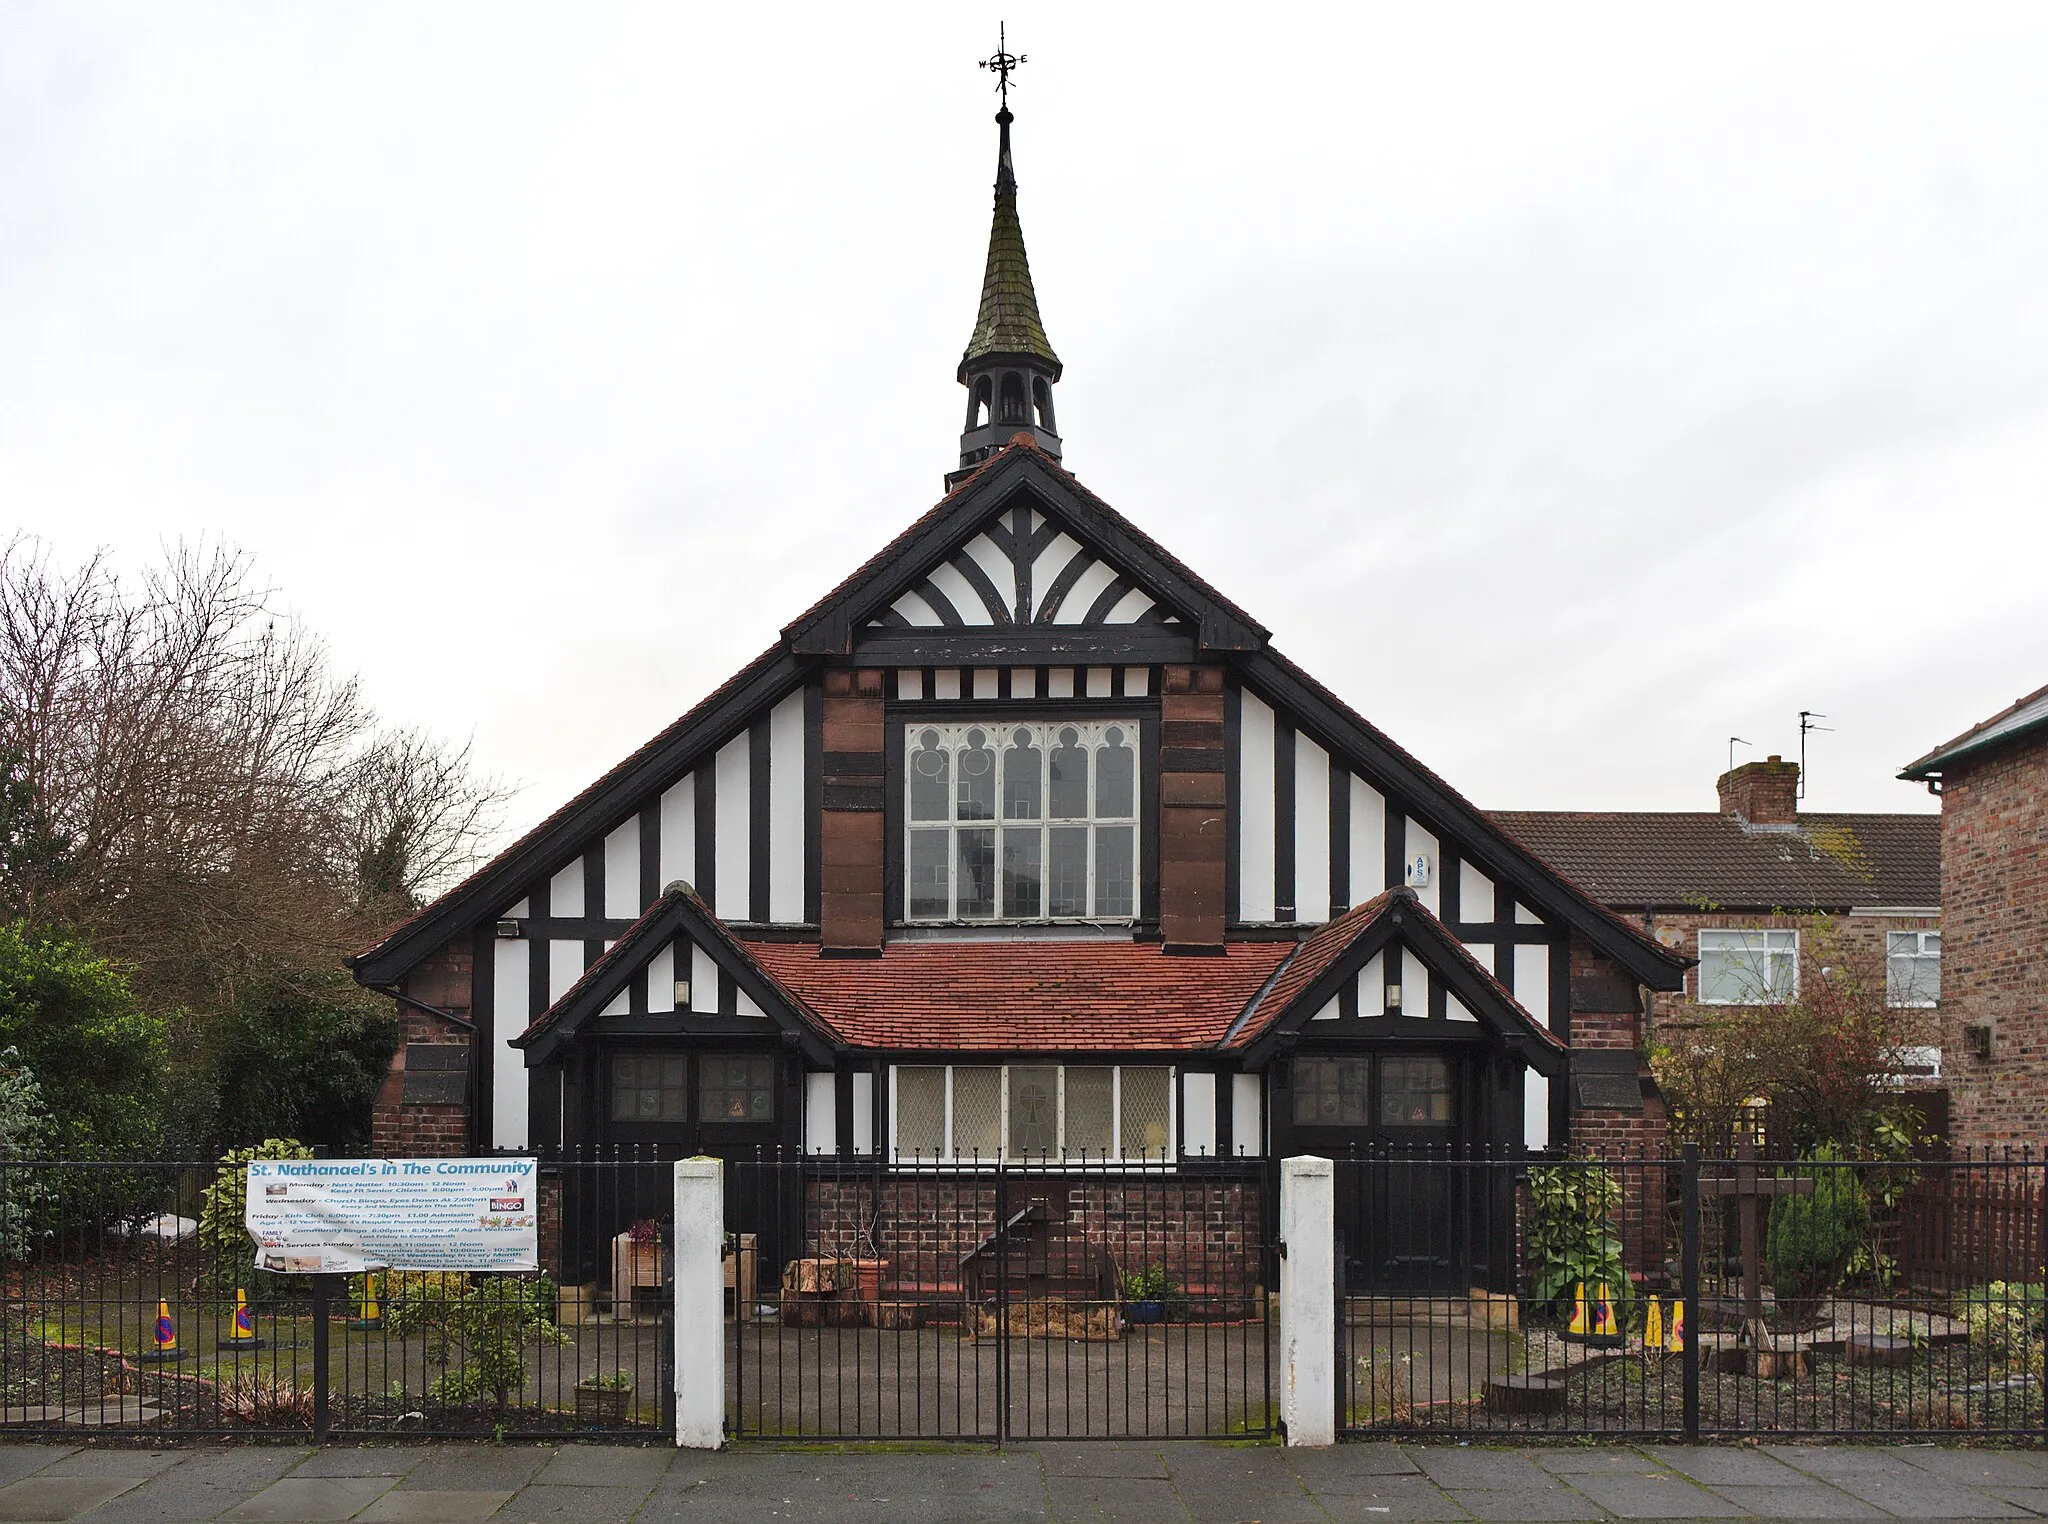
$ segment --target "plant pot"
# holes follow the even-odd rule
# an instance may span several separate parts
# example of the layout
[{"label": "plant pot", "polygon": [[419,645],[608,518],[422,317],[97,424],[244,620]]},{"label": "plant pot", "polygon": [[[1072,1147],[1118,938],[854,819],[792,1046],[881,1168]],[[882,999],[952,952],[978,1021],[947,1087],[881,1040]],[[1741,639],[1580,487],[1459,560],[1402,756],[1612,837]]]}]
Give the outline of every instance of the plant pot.
[{"label": "plant pot", "polygon": [[634,1395],[633,1388],[601,1388],[578,1385],[575,1389],[575,1410],[578,1421],[599,1426],[621,1427],[625,1424],[629,1406]]},{"label": "plant pot", "polygon": [[1128,1322],[1133,1325],[1162,1323],[1165,1319],[1165,1309],[1162,1300],[1147,1299],[1125,1303],[1125,1315]]}]

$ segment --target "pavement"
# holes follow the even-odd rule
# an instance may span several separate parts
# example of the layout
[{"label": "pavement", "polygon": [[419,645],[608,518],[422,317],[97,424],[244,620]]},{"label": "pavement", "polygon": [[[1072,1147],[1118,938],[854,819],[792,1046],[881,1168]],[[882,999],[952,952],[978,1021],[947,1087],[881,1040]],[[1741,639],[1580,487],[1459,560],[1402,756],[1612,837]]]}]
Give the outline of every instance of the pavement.
[{"label": "pavement", "polygon": [[1442,1520],[2029,1518],[2048,1515],[2048,1451],[1897,1445],[1634,1446],[1615,1444],[1523,1449],[1472,1445],[1357,1443],[1322,1451],[1188,1441],[1171,1443],[1081,1442],[980,1449],[867,1448],[829,1451],[744,1447],[713,1453],[616,1446],[447,1443],[311,1448],[247,1444],[154,1448],[0,1443],[0,1521],[360,1521],[364,1523],[573,1520],[581,1524],[660,1520],[808,1520],[818,1524],[902,1524],[906,1521],[1170,1520],[1294,1524],[1316,1521]]}]

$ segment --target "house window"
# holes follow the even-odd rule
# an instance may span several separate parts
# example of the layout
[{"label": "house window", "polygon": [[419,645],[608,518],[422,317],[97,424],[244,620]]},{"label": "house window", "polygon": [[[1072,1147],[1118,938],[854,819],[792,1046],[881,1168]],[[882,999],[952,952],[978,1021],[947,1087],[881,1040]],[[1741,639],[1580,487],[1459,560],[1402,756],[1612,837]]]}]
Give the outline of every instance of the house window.
[{"label": "house window", "polygon": [[1164,1066],[1007,1065],[900,1065],[893,1070],[893,1151],[898,1160],[957,1162],[1163,1162],[1173,1157],[1172,1071]]},{"label": "house window", "polygon": [[1894,931],[1887,934],[1887,990],[1889,1003],[1895,1006],[1930,1007],[1937,1005],[1940,991],[1940,933],[1932,931]]},{"label": "house window", "polygon": [[705,1055],[698,1060],[700,1072],[699,1090],[700,1104],[699,1120],[704,1123],[762,1123],[774,1121],[775,1059],[770,1055]]},{"label": "house window", "polygon": [[1769,930],[1703,930],[1699,932],[1698,1000],[1704,1004],[1781,1004],[1796,1000],[1798,993],[1798,932]]},{"label": "house window", "polygon": [[638,1122],[687,1121],[688,1059],[680,1056],[616,1055],[612,1063],[612,1118],[616,1121]]},{"label": "house window", "polygon": [[911,921],[1128,920],[1136,915],[1138,848],[1138,725],[1125,721],[912,726],[905,737],[906,915]]},{"label": "house window", "polygon": [[[1293,1078],[1294,1114],[1297,1125],[1320,1127],[1363,1127],[1375,1124],[1384,1128],[1447,1127],[1453,1122],[1450,1066],[1442,1057],[1426,1054],[1391,1054],[1378,1057],[1304,1057],[1295,1061]],[[1377,1065],[1377,1093],[1373,1087]]]}]

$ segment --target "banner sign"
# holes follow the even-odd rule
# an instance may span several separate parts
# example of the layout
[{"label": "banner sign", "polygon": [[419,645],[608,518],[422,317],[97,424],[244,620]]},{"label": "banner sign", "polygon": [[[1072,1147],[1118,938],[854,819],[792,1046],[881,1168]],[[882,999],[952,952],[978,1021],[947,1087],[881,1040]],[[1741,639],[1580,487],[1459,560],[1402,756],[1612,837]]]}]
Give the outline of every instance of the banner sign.
[{"label": "banner sign", "polygon": [[247,1165],[245,1225],[258,1248],[257,1266],[278,1273],[349,1273],[379,1269],[450,1271],[537,1271],[538,1172],[533,1158],[439,1159],[268,1160]]}]

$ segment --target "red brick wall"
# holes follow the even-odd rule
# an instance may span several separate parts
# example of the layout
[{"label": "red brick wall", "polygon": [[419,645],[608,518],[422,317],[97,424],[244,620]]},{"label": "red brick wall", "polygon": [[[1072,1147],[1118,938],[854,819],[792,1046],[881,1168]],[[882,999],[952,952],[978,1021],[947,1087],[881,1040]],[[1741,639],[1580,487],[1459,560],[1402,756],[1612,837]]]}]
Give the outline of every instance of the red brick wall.
[{"label": "red brick wall", "polygon": [[822,708],[822,805],[820,825],[820,916],[822,945],[830,950],[880,952],[885,918],[885,844],[884,840],[885,738],[882,672],[836,669],[825,674]]},{"label": "red brick wall", "polygon": [[1716,784],[1722,812],[1738,814],[1751,824],[1788,825],[1796,822],[1799,767],[1774,754],[1766,760],[1747,763],[1721,775]]},{"label": "red brick wall", "polygon": [[1224,938],[1226,866],[1229,836],[1225,768],[1223,672],[1219,667],[1167,666],[1162,674],[1159,862],[1161,935],[1167,947],[1221,947]]},{"label": "red brick wall", "polygon": [[[2038,1150],[2048,1138],[2048,738],[2034,737],[2000,748],[1979,761],[1962,763],[1946,771],[1942,797],[1943,965],[1944,1070],[1951,1090],[1951,1142],[1967,1147],[2031,1146]],[[1964,1027],[1990,1025],[1994,1050],[1988,1063],[1970,1055]]]},{"label": "red brick wall", "polygon": [[[1886,948],[1885,934],[1892,930],[1942,930],[1942,916],[1884,916],[1797,914],[1717,910],[1653,914],[1650,929],[1659,941],[1691,958],[1698,957],[1698,932],[1702,929],[1787,929],[1799,931],[1802,960],[1823,934],[1846,956],[1869,961],[1877,973]],[[1688,969],[1681,991],[1652,994],[1651,1018],[1653,1034],[1660,1041],[1671,1040],[1675,1030],[1682,1030],[1689,1006],[1697,999],[1698,973]]]},{"label": "red brick wall", "polygon": [[[1568,951],[1571,1000],[1570,1041],[1574,1050],[1635,1051],[1639,1078],[1649,1075],[1647,1060],[1642,1057],[1641,988],[1630,973],[1580,939],[1574,938]],[[1573,1087],[1569,1141],[1572,1154],[1589,1157],[1659,1157],[1667,1146],[1667,1118],[1661,1098],[1653,1093],[1645,1095],[1642,1112],[1580,1108]]]},{"label": "red brick wall", "polygon": [[[446,1157],[463,1155],[469,1151],[471,1112],[469,1105],[424,1105],[403,1101],[406,1043],[468,1043],[472,1038],[468,1029],[424,1012],[402,1001],[396,1003],[404,1036],[373,1104],[372,1151],[379,1157]],[[473,960],[469,939],[461,937],[415,967],[401,985],[406,993],[422,1003],[466,1017],[471,1013]]]}]

